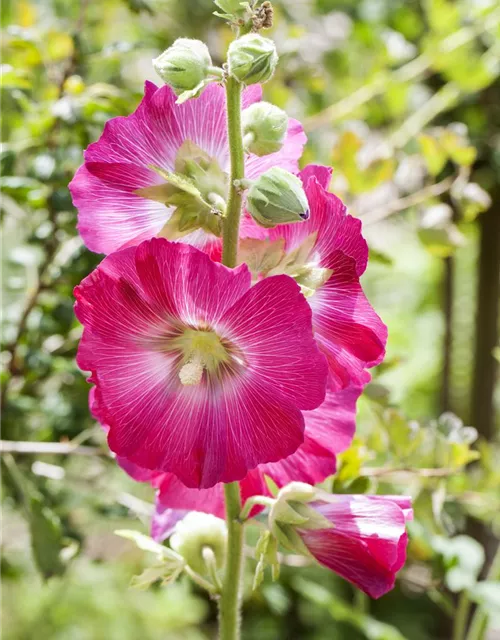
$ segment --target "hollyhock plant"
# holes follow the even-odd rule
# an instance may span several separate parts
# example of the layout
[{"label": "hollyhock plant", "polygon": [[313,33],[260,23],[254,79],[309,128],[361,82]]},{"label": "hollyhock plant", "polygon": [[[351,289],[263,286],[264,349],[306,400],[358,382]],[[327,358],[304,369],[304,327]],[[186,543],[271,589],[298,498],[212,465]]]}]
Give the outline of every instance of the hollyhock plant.
[{"label": "hollyhock plant", "polygon": [[403,496],[331,495],[300,483],[291,483],[281,491],[270,512],[270,529],[284,546],[311,556],[320,563],[345,578],[373,598],[379,598],[393,588],[397,573],[405,564],[408,539],[405,523],[413,518],[410,497]]},{"label": "hollyhock plant", "polygon": [[304,419],[301,411],[315,409],[325,397],[326,363],[312,336],[310,309],[295,282],[288,276],[269,277],[251,288],[250,273],[245,265],[231,271],[194,247],[157,238],[110,255],[76,290],[76,314],[85,328],[78,352],[78,366],[91,372],[97,388],[106,424],[110,427],[108,438],[111,450],[146,468],[174,472],[187,486],[206,488],[218,483],[239,480],[260,463],[275,461],[292,454],[303,441]]},{"label": "hollyhock plant", "polygon": [[[229,152],[226,117],[226,100],[224,87],[212,84],[199,97],[176,105],[176,94],[167,84],[159,88],[151,82],[146,82],[144,98],[131,116],[115,118],[107,122],[102,137],[85,151],[85,160],[69,186],[75,207],[79,210],[78,229],[87,247],[93,251],[106,254],[159,235],[191,244],[207,251],[216,259],[220,259],[221,239],[216,234],[220,217],[211,216],[212,222],[207,229],[189,229],[179,235],[178,224],[173,229],[172,213],[180,210],[178,189],[165,181],[171,171],[197,179],[198,194],[183,194],[182,210],[195,208],[198,214],[206,205],[209,218],[212,207],[225,199],[228,186]],[[245,173],[247,178],[254,179],[270,168],[277,165],[290,171],[296,171],[306,138],[300,123],[289,118],[287,135],[280,151],[261,157],[250,153],[245,156]],[[243,109],[261,100],[262,88],[255,84],[243,91],[242,103]]]},{"label": "hollyhock plant", "polygon": [[215,68],[206,44],[181,38],[153,61],[167,87],[146,83],[144,98],[133,115],[109,120],[100,139],[90,146],[70,188],[79,216],[78,228],[87,247],[108,256],[75,290],[75,312],[84,328],[76,360],[93,385],[89,399],[92,412],[102,425],[119,465],[135,480],[152,484],[157,494],[150,539],[136,532],[120,532],[163,559],[162,543],[176,529],[169,566],[154,566],[140,582],[173,581],[182,570],[219,601],[220,640],[239,639],[245,522],[268,508],[269,523],[256,546],[255,587],[261,582],[266,562],[277,577],[278,543],[325,565],[375,598],[389,590],[405,560],[407,540],[404,523],[412,516],[409,498],[331,495],[313,487],[336,472],[336,456],[350,445],[354,434],[356,401],[370,377],[367,370],[382,361],[388,332],[364,295],[360,282],[369,255],[360,224],[328,189],[331,169],[311,164],[299,173],[298,162],[306,139],[301,125],[275,106],[260,102],[262,88],[254,83],[270,80],[278,59],[274,43],[257,32],[272,25],[271,2],[216,1],[222,16],[238,31],[225,64]]}]

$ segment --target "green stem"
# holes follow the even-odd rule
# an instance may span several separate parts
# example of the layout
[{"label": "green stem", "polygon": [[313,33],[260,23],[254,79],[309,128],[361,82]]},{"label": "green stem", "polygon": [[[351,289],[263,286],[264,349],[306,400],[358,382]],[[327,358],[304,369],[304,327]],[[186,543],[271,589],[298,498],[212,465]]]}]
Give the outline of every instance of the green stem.
[{"label": "green stem", "polygon": [[[467,638],[467,640],[482,640],[487,628],[488,616],[484,608],[479,605],[476,610],[472,620]],[[496,581],[500,579],[500,544],[499,544],[487,576],[485,580],[492,581]]]},{"label": "green stem", "polygon": [[243,561],[243,526],[238,520],[241,509],[240,487],[238,481],[224,485],[226,512],[226,519],[228,531],[228,541],[225,573],[219,605],[219,618],[220,640],[238,640],[240,636],[240,617],[241,589]]},{"label": "green stem", "polygon": [[267,508],[271,508],[274,504],[275,500],[269,497],[257,495],[250,498],[246,500],[245,504],[239,516],[239,521],[244,522],[249,519],[249,515],[251,511],[254,506],[259,505],[263,506]]},{"label": "green stem", "polygon": [[458,606],[455,612],[453,627],[453,640],[464,640],[470,608],[470,601],[467,592],[464,591],[459,595]]},{"label": "green stem", "polygon": [[217,594],[217,587],[213,584],[204,578],[199,574],[186,565],[184,568],[185,573],[196,583],[202,588],[211,594]]},{"label": "green stem", "polygon": [[[225,573],[219,605],[220,640],[237,640],[240,636],[240,614],[244,535],[243,524],[238,520],[241,510],[241,500],[239,482],[235,482],[224,485],[228,537]],[[230,152],[230,172],[227,204],[223,227],[223,246],[222,261],[224,265],[233,268],[237,265],[239,230],[242,200],[241,190],[235,185],[235,181],[244,179],[244,155],[241,124],[241,85],[233,78],[229,77],[226,83],[228,144]]]},{"label": "green stem", "polygon": [[241,86],[234,78],[228,77],[226,84],[227,108],[227,124],[230,155],[230,168],[229,189],[227,205],[223,231],[223,249],[222,260],[223,264],[229,267],[235,267],[237,263],[239,228],[242,200],[242,195],[240,191],[234,184],[234,180],[240,180],[244,178],[244,155],[241,126]]}]

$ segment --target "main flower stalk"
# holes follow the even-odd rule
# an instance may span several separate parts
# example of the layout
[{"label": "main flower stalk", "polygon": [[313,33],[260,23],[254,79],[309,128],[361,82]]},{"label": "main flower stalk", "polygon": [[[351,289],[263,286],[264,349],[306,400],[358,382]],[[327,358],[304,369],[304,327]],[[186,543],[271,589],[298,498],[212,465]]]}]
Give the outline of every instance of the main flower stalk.
[{"label": "main flower stalk", "polygon": [[229,77],[226,83],[228,140],[230,155],[230,174],[228,200],[223,229],[223,246],[222,261],[224,265],[234,268],[237,263],[239,229],[242,200],[241,189],[235,185],[235,181],[244,179],[244,154],[241,123],[241,85],[236,79]]},{"label": "main flower stalk", "polygon": [[[226,565],[219,607],[220,640],[237,640],[240,635],[240,615],[244,533],[243,526],[238,520],[241,510],[240,488],[238,481],[224,485],[224,489],[228,535]],[[222,261],[224,265],[233,268],[237,265],[239,228],[242,202],[241,191],[236,187],[235,182],[244,178],[244,155],[241,122],[241,84],[230,76],[226,81],[228,139],[230,154],[230,176],[227,206],[223,229],[223,246]]]},{"label": "main flower stalk", "polygon": [[220,640],[237,640],[240,636],[241,614],[240,614],[243,559],[243,548],[244,536],[243,526],[238,519],[241,509],[240,487],[238,482],[224,484],[226,512],[226,518],[228,534],[227,551],[225,573],[219,608]]}]

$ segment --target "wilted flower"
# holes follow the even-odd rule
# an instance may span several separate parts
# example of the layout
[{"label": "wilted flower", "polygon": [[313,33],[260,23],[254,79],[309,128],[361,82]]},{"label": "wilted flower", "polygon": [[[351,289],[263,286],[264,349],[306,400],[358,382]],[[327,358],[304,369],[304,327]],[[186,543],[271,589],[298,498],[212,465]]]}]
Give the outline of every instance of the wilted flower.
[{"label": "wilted flower", "polygon": [[310,309],[295,282],[287,276],[267,279],[250,288],[251,277],[246,265],[233,270],[211,261],[208,256],[189,245],[154,239],[111,255],[75,289],[76,313],[84,328],[77,359],[80,368],[93,372],[91,379],[96,385],[104,423],[109,426],[108,442],[112,451],[147,469],[173,472],[189,487],[210,487],[217,483],[239,480],[259,464],[278,460],[293,453],[303,441],[304,419],[301,411],[315,409],[325,398],[326,364],[312,336]]}]

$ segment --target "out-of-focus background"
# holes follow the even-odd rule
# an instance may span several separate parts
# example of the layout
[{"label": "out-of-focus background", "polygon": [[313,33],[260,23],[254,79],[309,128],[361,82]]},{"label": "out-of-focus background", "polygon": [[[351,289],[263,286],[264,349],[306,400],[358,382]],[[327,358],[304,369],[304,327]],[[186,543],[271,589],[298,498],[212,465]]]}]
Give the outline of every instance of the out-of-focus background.
[{"label": "out-of-focus background", "polygon": [[[374,603],[326,570],[289,559],[278,584],[267,578],[259,594],[251,594],[250,569],[245,599],[244,639],[459,640],[457,618],[470,616],[479,602],[485,614],[474,622],[485,638],[500,638],[500,557],[491,569],[500,530],[498,319],[500,250],[500,3],[496,0],[275,0],[275,26],[271,32],[282,58],[278,73],[265,88],[265,97],[302,121],[310,139],[303,159],[334,166],[332,189],[349,203],[351,213],[362,218],[372,257],[363,283],[371,301],[389,327],[389,353],[360,401],[358,434],[353,447],[340,458],[338,474],[325,485],[337,492],[409,493],[416,499],[408,562],[393,593]],[[82,150],[99,136],[107,119],[132,112],[138,104],[146,78],[157,82],[150,60],[180,36],[205,39],[219,64],[232,36],[210,0],[3,0],[1,11],[3,80],[2,169],[3,285],[2,418],[3,540],[2,544],[3,634],[4,640],[201,640],[215,637],[217,607],[187,581],[142,592],[128,589],[129,580],[148,564],[146,555],[112,533],[122,527],[147,532],[153,489],[130,481],[107,454],[104,436],[88,412],[88,386],[74,359],[81,329],[74,316],[72,289],[102,258],[85,250],[75,230],[76,215],[66,186],[82,160]]]}]

